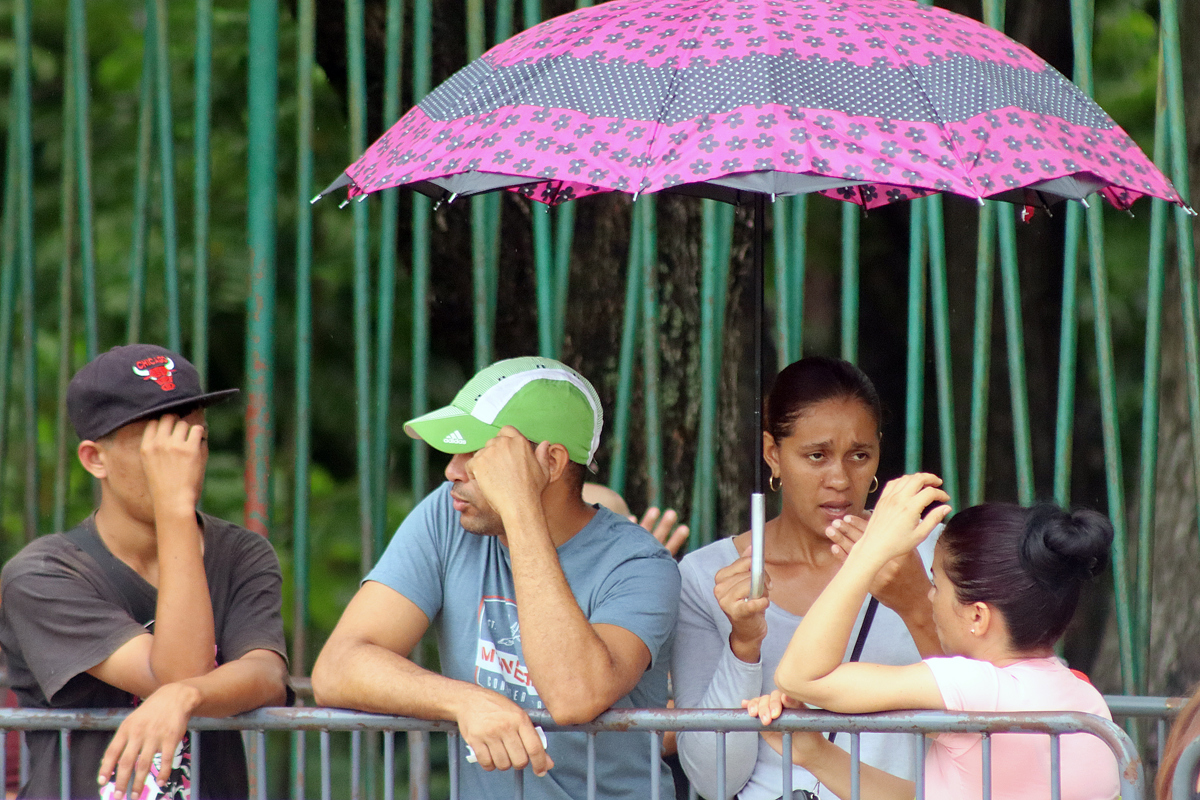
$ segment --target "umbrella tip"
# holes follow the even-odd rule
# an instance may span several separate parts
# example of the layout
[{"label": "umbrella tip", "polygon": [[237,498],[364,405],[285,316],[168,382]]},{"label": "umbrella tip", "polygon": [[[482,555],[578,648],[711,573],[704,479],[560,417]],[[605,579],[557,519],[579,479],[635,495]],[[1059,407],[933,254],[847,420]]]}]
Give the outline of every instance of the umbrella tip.
[{"label": "umbrella tip", "polygon": [[1191,216],[1195,217],[1200,215],[1198,212],[1193,209],[1190,205],[1184,204],[1183,207],[1186,212]]},{"label": "umbrella tip", "polygon": [[976,199],[978,206],[982,208],[986,205],[984,197],[978,196],[977,195]]},{"label": "umbrella tip", "polygon": [[320,194],[315,195],[310,201],[310,205],[315,203],[322,199],[323,195],[323,194],[318,193]]},{"label": "umbrella tip", "polygon": [[1090,209],[1090,206],[1086,198],[1080,198],[1079,201],[1084,208],[1086,209]]},{"label": "umbrella tip", "polygon": [[340,209],[344,209],[350,203],[350,199],[348,198],[338,205],[339,211]]}]

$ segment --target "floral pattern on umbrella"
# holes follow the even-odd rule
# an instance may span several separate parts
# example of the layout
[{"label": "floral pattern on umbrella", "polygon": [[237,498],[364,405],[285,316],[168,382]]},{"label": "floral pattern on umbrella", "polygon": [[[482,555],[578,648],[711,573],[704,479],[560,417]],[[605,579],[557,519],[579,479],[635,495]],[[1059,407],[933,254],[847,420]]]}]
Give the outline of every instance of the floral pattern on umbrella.
[{"label": "floral pattern on umbrella", "polygon": [[550,204],[598,191],[653,192],[701,183],[736,193],[790,194],[815,191],[872,208],[938,191],[1036,204],[1098,192],[1122,209],[1145,195],[1181,202],[1172,185],[1096,103],[1031,51],[978,21],[906,0],[611,0],[537,25],[497,46],[443,83],[380,138],[346,172],[352,196],[408,183],[431,194],[469,194],[505,187]]}]

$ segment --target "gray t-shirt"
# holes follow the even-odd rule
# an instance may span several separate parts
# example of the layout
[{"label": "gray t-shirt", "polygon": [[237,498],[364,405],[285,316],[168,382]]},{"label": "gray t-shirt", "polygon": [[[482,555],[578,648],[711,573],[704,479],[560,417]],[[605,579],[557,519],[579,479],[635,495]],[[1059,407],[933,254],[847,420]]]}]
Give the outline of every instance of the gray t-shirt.
[{"label": "gray t-shirt", "polygon": [[[449,482],[427,496],[402,523],[377,565],[366,578],[390,587],[417,605],[430,618],[438,636],[441,672],[448,677],[491,688],[528,710],[544,708],[523,659],[509,551],[496,537],[465,532],[451,503]],[[660,543],[637,525],[601,507],[583,529],[557,549],[558,559],[576,600],[589,622],[617,625],[637,635],[650,651],[652,663],[633,690],[614,704],[616,708],[664,707],[667,699],[667,676],[680,587],[677,565]],[[650,796],[649,734],[609,732],[596,735],[596,785],[599,798],[644,798]],[[556,764],[546,777],[538,778],[526,769],[525,797],[534,800],[565,800],[587,796],[587,746],[585,733],[547,732],[547,751]],[[465,747],[460,748],[459,777],[463,798],[511,798],[515,792],[512,771],[487,771],[465,761]],[[672,795],[670,772],[662,763],[654,765],[664,798]]]},{"label": "gray t-shirt", "polygon": [[[0,643],[7,657],[10,681],[22,708],[129,708],[137,698],[87,674],[87,670],[105,660],[123,644],[146,630],[131,614],[125,598],[96,560],[63,534],[51,534],[31,542],[4,566],[0,579]],[[204,566],[213,609],[218,665],[235,660],[254,649],[268,649],[287,659],[281,616],[281,574],[274,550],[265,538],[231,523],[201,514],[204,534]],[[193,797],[230,799],[248,797],[247,768],[239,732],[219,731],[200,734],[200,787],[193,786]],[[78,731],[71,733],[71,798],[98,797],[97,777],[99,762],[112,736],[109,731]],[[58,731],[28,733],[31,771],[20,798],[59,798]],[[153,607],[158,591],[119,560],[115,567],[127,573],[125,582]],[[94,520],[90,517],[79,525],[94,533]]]}]

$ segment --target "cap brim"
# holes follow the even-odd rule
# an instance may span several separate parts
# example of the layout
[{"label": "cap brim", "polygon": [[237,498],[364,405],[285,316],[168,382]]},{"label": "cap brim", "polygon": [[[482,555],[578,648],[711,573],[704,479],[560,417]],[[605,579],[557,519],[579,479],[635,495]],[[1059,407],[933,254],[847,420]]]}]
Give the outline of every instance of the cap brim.
[{"label": "cap brim", "polygon": [[452,406],[447,406],[408,421],[404,426],[405,433],[412,438],[424,441],[436,450],[450,454],[472,452],[481,448],[500,432],[500,428],[480,421],[474,417]]},{"label": "cap brim", "polygon": [[239,393],[239,388],[231,388],[203,394],[182,399],[172,399],[149,409],[145,409],[113,426],[108,430],[90,438],[99,439],[126,425],[143,420],[155,418],[178,409],[189,408],[204,408],[224,402]]}]

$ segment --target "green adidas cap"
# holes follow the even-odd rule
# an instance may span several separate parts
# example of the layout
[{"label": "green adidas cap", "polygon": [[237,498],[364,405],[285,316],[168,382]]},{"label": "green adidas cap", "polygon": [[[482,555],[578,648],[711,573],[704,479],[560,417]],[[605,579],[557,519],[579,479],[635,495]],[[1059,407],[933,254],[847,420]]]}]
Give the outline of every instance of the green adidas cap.
[{"label": "green adidas cap", "polygon": [[524,436],[534,442],[547,441],[565,446],[571,460],[595,470],[594,458],[603,424],[603,416],[598,396],[590,382],[576,371],[556,360],[538,357],[522,357],[497,362],[477,373],[457,394],[451,404],[406,422],[403,428],[410,437],[423,440],[439,451],[454,454],[479,450],[506,425],[512,425]]}]

